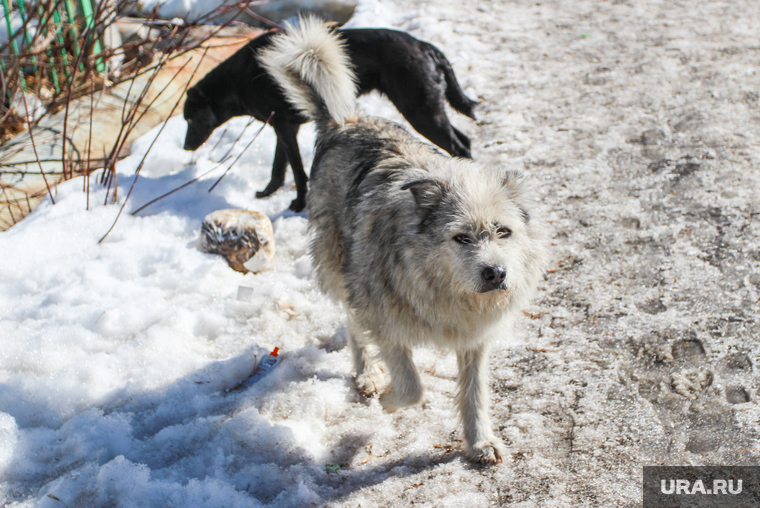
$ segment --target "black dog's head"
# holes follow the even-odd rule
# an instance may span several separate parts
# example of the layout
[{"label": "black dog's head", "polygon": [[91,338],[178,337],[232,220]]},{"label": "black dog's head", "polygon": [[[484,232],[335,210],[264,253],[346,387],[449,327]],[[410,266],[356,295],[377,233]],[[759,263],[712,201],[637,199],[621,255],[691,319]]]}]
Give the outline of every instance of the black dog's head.
[{"label": "black dog's head", "polygon": [[198,87],[192,87],[187,92],[187,96],[184,108],[184,117],[188,124],[184,147],[185,150],[195,150],[203,144],[217,127],[223,123],[217,116],[211,102]]}]

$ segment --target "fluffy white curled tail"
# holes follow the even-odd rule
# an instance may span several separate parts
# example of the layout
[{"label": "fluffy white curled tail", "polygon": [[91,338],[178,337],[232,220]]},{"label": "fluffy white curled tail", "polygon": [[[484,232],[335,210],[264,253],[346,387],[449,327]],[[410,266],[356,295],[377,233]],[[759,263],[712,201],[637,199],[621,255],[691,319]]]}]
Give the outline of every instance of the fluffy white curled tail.
[{"label": "fluffy white curled tail", "polygon": [[356,84],[350,61],[341,41],[335,34],[329,31],[320,19],[312,17],[299,19],[299,26],[287,25],[287,31],[273,38],[271,45],[259,53],[257,58],[284,91],[286,96],[291,103],[313,120],[325,120],[327,116],[340,125],[356,116]]}]

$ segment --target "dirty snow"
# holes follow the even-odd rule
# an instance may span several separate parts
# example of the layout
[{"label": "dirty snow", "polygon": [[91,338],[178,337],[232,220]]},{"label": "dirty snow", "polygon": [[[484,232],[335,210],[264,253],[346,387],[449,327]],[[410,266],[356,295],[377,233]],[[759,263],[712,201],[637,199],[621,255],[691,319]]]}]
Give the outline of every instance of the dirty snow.
[{"label": "dirty snow", "polygon": [[[403,506],[640,507],[642,465],[760,464],[758,385],[760,294],[759,174],[760,12],[753,1],[544,1],[362,1],[351,26],[394,26],[437,44],[446,52],[467,92],[481,99],[477,123],[452,113],[453,122],[473,137],[474,157],[526,169],[537,186],[553,235],[552,265],[527,313],[492,353],[492,413],[496,431],[510,447],[512,457],[502,466],[481,468],[464,461],[453,404],[455,361],[448,353],[422,348],[415,353],[427,390],[426,404],[391,415],[353,390],[342,310],[323,297],[310,274],[305,217],[285,211],[295,192],[290,187],[263,201],[252,196],[267,183],[275,138],[265,129],[212,193],[207,192],[226,166],[134,216],[127,212],[213,168],[229,152],[236,157],[260,127],[242,118],[229,121],[196,153],[183,152],[184,120],[172,119],[148,159],[124,212],[103,244],[96,243],[114,221],[119,207],[104,204],[105,190],[95,186],[87,198],[78,179],[57,188],[56,206],[45,202],[29,218],[0,236],[0,502],[13,507],[166,506],[208,507]],[[277,251],[272,267],[258,275],[235,273],[222,259],[197,250],[199,225],[206,213],[229,206],[259,210],[273,219]],[[280,346],[283,362],[260,382],[244,390],[230,390],[249,375],[257,358]],[[134,144],[132,156],[119,165],[119,204],[156,130]],[[369,112],[398,120],[399,114],[379,95],[361,100]],[[309,166],[314,132],[306,125],[299,136],[305,164]],[[253,289],[250,300],[236,298],[241,287]]]}]

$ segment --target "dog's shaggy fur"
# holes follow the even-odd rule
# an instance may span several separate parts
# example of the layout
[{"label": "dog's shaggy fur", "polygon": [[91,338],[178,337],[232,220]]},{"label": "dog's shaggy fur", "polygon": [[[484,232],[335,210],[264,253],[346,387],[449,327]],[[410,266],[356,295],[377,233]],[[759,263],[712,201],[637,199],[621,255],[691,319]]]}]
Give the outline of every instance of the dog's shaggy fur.
[{"label": "dog's shaggy fur", "polygon": [[[319,281],[325,291],[348,307],[350,339],[355,359],[357,388],[366,393],[382,392],[380,402],[389,411],[421,402],[424,390],[412,358],[411,347],[427,341],[456,351],[459,369],[457,399],[462,418],[469,459],[491,463],[501,461],[507,450],[492,431],[488,414],[487,355],[489,339],[496,333],[504,332],[506,321],[529,297],[542,274],[546,258],[541,223],[525,194],[525,179],[519,172],[445,156],[414,138],[398,124],[365,115],[356,109],[355,88],[340,39],[326,31],[317,20],[309,19],[273,40],[271,47],[261,53],[260,59],[298,109],[317,122],[317,144],[307,205],[312,238],[311,250]],[[385,388],[385,369],[391,377],[391,387]],[[371,352],[377,347],[379,359]]]},{"label": "dog's shaggy fur", "polygon": [[[472,118],[475,103],[464,95],[449,62],[439,49],[404,32],[382,29],[349,29],[336,32],[345,42],[361,94],[376,90],[386,95],[416,130],[452,155],[467,158],[471,156],[469,138],[451,125],[446,114],[445,104],[447,100],[455,110]],[[293,108],[259,62],[256,54],[270,45],[275,33],[269,32],[255,39],[213,70],[188,91],[183,113],[188,124],[184,148],[193,151],[203,144],[216,128],[234,116],[250,115],[263,122],[274,112],[270,122],[277,136],[271,180],[264,190],[257,192],[256,197],[267,197],[283,185],[288,161],[292,167],[298,195],[289,208],[299,212],[305,205],[307,178],[301,160],[296,137],[300,125],[308,118]]]}]

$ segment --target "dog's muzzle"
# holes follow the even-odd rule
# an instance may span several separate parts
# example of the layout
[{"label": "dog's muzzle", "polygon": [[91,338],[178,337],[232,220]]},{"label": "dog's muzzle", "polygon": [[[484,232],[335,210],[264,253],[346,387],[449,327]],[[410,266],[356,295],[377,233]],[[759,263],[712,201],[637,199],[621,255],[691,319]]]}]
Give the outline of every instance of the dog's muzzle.
[{"label": "dog's muzzle", "polygon": [[500,266],[490,266],[485,268],[481,272],[481,280],[482,284],[480,290],[481,293],[483,293],[499,289],[507,289],[504,284],[506,277],[506,270]]},{"label": "dog's muzzle", "polygon": [[187,151],[193,151],[199,148],[205,141],[205,139],[200,140],[193,137],[187,134],[184,144],[183,149]]}]

